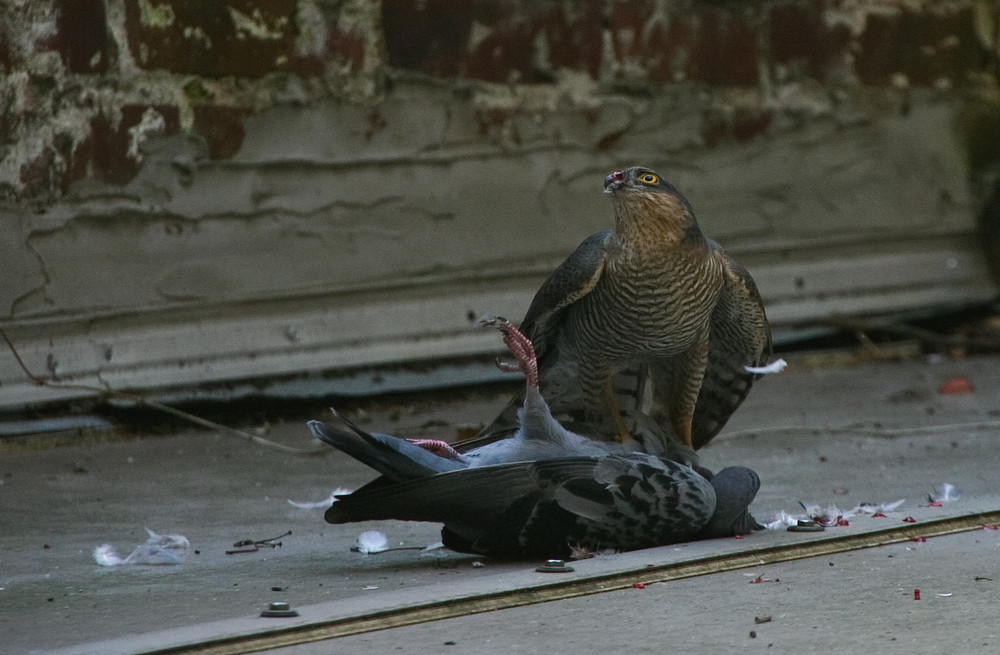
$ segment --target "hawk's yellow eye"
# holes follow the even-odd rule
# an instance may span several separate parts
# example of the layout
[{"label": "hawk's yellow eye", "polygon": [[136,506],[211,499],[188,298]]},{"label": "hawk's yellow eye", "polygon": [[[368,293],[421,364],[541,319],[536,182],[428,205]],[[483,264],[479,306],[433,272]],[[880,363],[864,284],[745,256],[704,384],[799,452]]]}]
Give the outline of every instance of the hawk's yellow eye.
[{"label": "hawk's yellow eye", "polygon": [[658,176],[654,174],[650,173],[642,174],[639,179],[643,182],[649,184],[656,184],[659,180]]}]

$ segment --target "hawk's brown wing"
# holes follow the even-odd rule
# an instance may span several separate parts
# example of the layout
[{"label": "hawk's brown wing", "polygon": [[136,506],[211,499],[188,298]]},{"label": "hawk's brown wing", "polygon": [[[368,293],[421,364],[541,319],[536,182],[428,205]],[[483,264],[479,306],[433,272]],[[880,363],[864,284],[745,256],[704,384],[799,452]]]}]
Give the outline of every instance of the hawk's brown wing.
[{"label": "hawk's brown wing", "polygon": [[613,230],[609,229],[594,234],[584,240],[570,256],[549,276],[536,293],[519,327],[522,333],[532,340],[541,370],[545,368],[546,353],[554,344],[562,315],[569,306],[590,292],[597,283],[603,272],[609,248],[613,247],[614,239]]},{"label": "hawk's brown wing", "polygon": [[722,258],[725,270],[723,293],[711,316],[709,354],[705,376],[695,408],[692,426],[692,445],[696,450],[708,443],[723,427],[748,394],[752,385],[759,375],[747,372],[745,367],[764,365],[772,353],[771,334],[763,303],[755,283],[747,270],[732,258],[717,244],[711,243],[716,255]]},{"label": "hawk's brown wing", "polygon": [[[560,373],[558,351],[561,318],[568,307],[591,291],[602,275],[608,251],[614,245],[614,232],[610,229],[596,233],[585,239],[569,257],[549,276],[536,293],[519,328],[533,342],[546,399],[554,410],[561,404],[565,404],[558,390],[560,380],[575,380],[575,375]],[[478,436],[453,444],[458,451],[464,452],[510,435],[518,426],[517,412],[524,400],[523,389]],[[556,387],[544,383],[551,379]]]}]

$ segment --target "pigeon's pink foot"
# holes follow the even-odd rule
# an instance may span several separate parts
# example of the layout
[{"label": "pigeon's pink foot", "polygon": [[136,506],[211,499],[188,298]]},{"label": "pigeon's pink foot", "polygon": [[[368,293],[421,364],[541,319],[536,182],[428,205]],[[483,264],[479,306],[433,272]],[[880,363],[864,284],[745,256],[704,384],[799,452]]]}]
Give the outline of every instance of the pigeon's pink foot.
[{"label": "pigeon's pink foot", "polygon": [[504,341],[510,351],[517,359],[516,363],[503,362],[497,361],[498,368],[506,372],[512,372],[521,371],[526,377],[526,385],[533,387],[538,387],[538,368],[537,360],[533,345],[530,339],[511,323],[502,317],[496,317],[483,322],[492,325],[502,332]]},{"label": "pigeon's pink foot", "polygon": [[408,439],[409,442],[431,452],[440,457],[448,459],[460,459],[460,453],[445,441],[434,439]]}]

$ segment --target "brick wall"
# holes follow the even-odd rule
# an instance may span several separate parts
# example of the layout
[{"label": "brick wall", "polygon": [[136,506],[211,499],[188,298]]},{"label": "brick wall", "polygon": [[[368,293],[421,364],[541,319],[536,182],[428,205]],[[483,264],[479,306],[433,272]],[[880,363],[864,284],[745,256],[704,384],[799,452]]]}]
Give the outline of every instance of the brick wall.
[{"label": "brick wall", "polygon": [[[582,237],[610,223],[600,180],[614,167],[636,163],[657,167],[689,196],[706,231],[752,266],[778,325],[830,313],[906,309],[937,302],[976,302],[995,294],[977,220],[988,215],[1000,145],[1000,7],[987,1],[877,0],[641,1],[269,0],[41,0],[0,6],[0,320],[36,368],[67,379],[115,378],[125,386],[156,387],[483,353],[497,345],[481,336],[466,337],[470,316],[497,311],[520,315],[539,281]],[[0,359],[0,383],[18,398],[20,372]]]}]

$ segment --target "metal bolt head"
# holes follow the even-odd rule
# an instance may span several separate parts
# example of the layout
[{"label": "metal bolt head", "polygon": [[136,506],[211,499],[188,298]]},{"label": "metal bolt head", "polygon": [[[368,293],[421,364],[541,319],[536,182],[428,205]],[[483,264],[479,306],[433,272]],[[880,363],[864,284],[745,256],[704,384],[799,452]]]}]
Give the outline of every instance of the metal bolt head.
[{"label": "metal bolt head", "polygon": [[536,568],[536,572],[555,573],[573,572],[575,570],[571,567],[566,565],[564,561],[559,559],[548,559],[545,564]]},{"label": "metal bolt head", "polygon": [[299,616],[298,612],[291,609],[289,602],[280,601],[276,601],[270,603],[267,609],[263,610],[259,616],[269,618],[294,617]]}]

